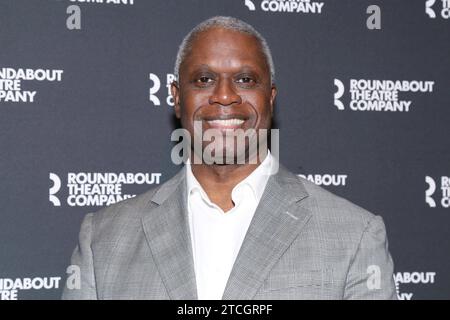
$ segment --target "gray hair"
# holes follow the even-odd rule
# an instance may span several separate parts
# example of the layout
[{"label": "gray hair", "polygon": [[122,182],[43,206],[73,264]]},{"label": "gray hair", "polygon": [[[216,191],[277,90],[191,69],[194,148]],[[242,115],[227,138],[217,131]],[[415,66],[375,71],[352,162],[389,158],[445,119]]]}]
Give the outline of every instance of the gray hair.
[{"label": "gray hair", "polygon": [[179,72],[180,66],[186,57],[192,47],[192,43],[196,35],[209,29],[214,27],[218,27],[251,35],[255,37],[261,46],[262,51],[265,57],[270,70],[271,83],[274,83],[275,79],[275,70],[271,52],[266,40],[256,29],[249,24],[237,18],[224,16],[214,16],[202,22],[193,28],[184,38],[179,47],[175,63],[174,74],[176,80],[179,81]]}]

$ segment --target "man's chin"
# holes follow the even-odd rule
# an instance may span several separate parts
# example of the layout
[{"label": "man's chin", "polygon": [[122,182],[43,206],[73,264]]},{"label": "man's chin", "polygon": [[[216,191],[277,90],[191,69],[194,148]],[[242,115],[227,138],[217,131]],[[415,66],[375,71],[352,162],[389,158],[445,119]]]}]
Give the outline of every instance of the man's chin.
[{"label": "man's chin", "polygon": [[248,151],[244,150],[227,154],[225,149],[221,152],[217,153],[213,152],[212,155],[204,153],[202,159],[203,159],[203,163],[215,165],[241,165],[250,163],[249,159]]}]

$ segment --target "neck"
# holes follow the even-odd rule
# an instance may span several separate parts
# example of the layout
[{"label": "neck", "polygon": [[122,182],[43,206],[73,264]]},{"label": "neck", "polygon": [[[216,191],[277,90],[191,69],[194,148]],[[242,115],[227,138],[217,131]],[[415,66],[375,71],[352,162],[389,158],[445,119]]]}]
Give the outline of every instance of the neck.
[{"label": "neck", "polygon": [[225,212],[234,207],[234,203],[232,201],[231,194],[234,187],[240,182],[250,175],[262,162],[258,158],[255,164],[245,163],[246,164],[208,165],[203,163],[201,164],[191,164],[192,173],[198,181],[212,202],[219,206]]}]

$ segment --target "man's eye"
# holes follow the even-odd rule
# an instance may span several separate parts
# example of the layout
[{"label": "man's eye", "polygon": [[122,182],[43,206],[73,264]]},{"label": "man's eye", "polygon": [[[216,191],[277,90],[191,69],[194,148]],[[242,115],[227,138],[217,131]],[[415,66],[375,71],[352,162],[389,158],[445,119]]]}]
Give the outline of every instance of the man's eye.
[{"label": "man's eye", "polygon": [[250,77],[243,77],[239,78],[237,82],[242,83],[249,83],[254,82],[252,78]]},{"label": "man's eye", "polygon": [[201,76],[203,77],[199,77],[197,80],[197,82],[203,83],[207,83],[211,81],[212,81],[212,79],[206,76]]}]

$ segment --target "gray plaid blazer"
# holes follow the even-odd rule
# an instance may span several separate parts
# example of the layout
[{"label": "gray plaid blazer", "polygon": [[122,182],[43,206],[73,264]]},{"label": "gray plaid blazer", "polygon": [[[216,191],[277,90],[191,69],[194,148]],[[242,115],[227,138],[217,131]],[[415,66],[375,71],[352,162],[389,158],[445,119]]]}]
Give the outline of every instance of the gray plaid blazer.
[{"label": "gray plaid blazer", "polygon": [[[223,299],[397,299],[393,276],[393,262],[388,249],[385,227],[382,219],[306,180],[298,177],[280,165],[278,172],[270,177],[233,267],[223,295]],[[63,299],[197,299],[195,275],[187,217],[185,167],[179,173],[165,183],[138,196],[104,208],[97,212],[87,214],[82,223],[78,244],[73,253],[71,264],[80,266],[81,287],[77,289],[64,288]]]}]

